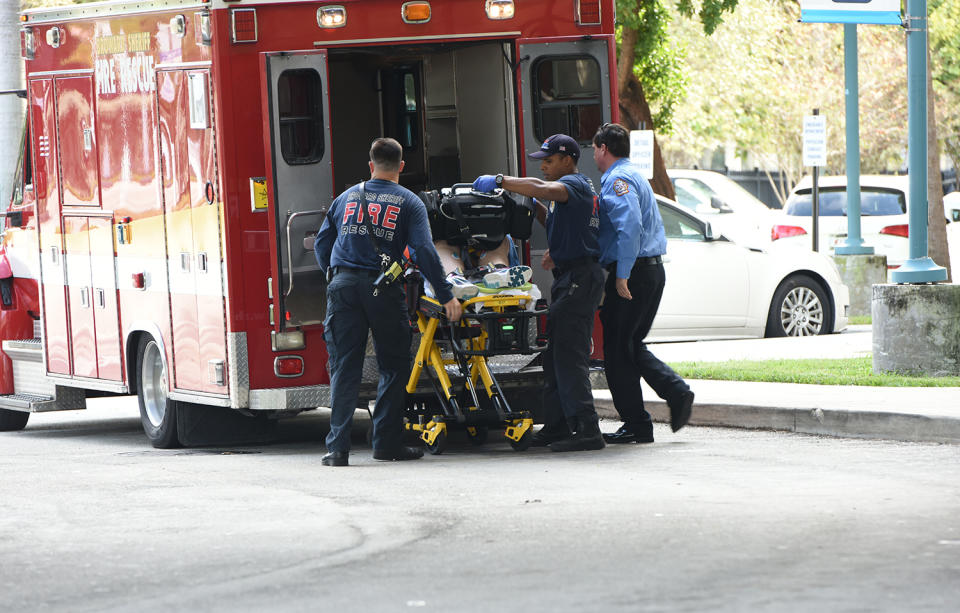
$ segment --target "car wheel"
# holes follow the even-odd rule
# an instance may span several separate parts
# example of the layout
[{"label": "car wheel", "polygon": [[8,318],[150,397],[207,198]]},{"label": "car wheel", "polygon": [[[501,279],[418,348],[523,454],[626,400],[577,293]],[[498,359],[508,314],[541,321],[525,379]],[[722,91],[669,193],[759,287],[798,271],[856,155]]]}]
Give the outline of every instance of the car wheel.
[{"label": "car wheel", "polygon": [[23,429],[27,424],[30,414],[29,412],[16,411],[4,409],[0,409],[0,431],[18,431]]},{"label": "car wheel", "polygon": [[177,434],[177,416],[179,409],[179,403],[167,397],[167,370],[165,356],[156,341],[148,336],[143,336],[139,343],[136,367],[138,397],[142,426],[147,437],[155,448],[175,448],[180,446]]},{"label": "car wheel", "polygon": [[781,283],[774,295],[769,311],[766,329],[766,337],[809,336],[830,333],[832,319],[831,310],[826,291],[820,283],[806,275],[794,275]]}]

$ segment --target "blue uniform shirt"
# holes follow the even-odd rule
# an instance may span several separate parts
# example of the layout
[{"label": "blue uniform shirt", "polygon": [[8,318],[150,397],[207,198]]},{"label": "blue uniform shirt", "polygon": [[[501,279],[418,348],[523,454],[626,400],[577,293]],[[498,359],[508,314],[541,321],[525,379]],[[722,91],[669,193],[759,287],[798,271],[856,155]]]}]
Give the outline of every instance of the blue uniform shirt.
[{"label": "blue uniform shirt", "polygon": [[[445,279],[440,261],[432,241],[425,205],[414,193],[397,184],[387,180],[371,179],[364,186],[371,225],[380,250],[398,262],[407,245],[417,252],[417,264],[436,291],[437,298],[442,304],[453,298],[450,285]],[[319,265],[324,271],[333,266],[381,271],[381,261],[367,234],[367,225],[360,201],[359,183],[339,195],[329,208],[314,243],[315,254]]]},{"label": "blue uniform shirt", "polygon": [[550,256],[556,262],[562,262],[590,256],[598,257],[599,201],[592,184],[586,176],[578,173],[563,176],[558,180],[567,188],[568,198],[567,202],[543,202],[548,210],[546,226]]},{"label": "blue uniform shirt", "polygon": [[662,219],[650,184],[628,158],[621,158],[608,168],[601,178],[601,207],[599,241],[601,251],[600,262],[605,266],[617,262],[616,277],[627,279],[637,258],[663,255],[666,251],[666,241]]}]

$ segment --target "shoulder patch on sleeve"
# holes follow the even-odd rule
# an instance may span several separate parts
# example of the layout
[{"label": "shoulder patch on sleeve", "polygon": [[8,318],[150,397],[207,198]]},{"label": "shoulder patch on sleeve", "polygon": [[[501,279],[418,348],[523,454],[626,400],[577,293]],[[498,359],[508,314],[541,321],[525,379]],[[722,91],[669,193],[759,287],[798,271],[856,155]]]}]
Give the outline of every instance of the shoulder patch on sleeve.
[{"label": "shoulder patch on sleeve", "polygon": [[616,179],[613,184],[613,189],[617,195],[622,196],[629,192],[629,186],[627,182],[622,179]]}]

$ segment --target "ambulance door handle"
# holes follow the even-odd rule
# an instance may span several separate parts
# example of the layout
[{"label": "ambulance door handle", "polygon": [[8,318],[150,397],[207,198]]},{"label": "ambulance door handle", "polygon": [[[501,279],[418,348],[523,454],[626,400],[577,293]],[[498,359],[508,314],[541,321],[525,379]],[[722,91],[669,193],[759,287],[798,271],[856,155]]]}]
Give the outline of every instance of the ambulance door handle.
[{"label": "ambulance door handle", "polygon": [[321,210],[303,211],[292,213],[288,211],[285,233],[286,235],[286,247],[288,274],[288,287],[284,295],[286,297],[290,296],[294,287],[294,282],[293,259],[291,241],[291,229],[292,223],[297,217],[322,215],[326,214],[326,209]]},{"label": "ambulance door handle", "polygon": [[80,296],[81,308],[89,308],[90,304],[89,297],[89,287],[85,286],[80,288],[79,292]]},{"label": "ambulance door handle", "polygon": [[180,256],[181,270],[184,272],[189,272],[191,268],[190,266],[191,258],[191,254],[188,252],[181,252]]},{"label": "ambulance door handle", "polygon": [[103,288],[95,288],[96,295],[99,308],[104,309],[105,307],[105,292]]},{"label": "ambulance door handle", "polygon": [[201,252],[197,254],[198,262],[198,271],[206,273],[208,268],[208,258],[206,252]]}]

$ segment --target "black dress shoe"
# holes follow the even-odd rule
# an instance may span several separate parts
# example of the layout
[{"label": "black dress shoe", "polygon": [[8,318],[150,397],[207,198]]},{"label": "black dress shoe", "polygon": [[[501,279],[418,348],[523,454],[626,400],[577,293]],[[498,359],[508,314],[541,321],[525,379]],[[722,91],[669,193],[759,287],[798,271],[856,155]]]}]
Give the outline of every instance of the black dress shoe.
[{"label": "black dress shoe", "polygon": [[533,434],[532,439],[531,446],[536,447],[545,447],[555,442],[571,437],[572,433],[566,423],[562,427],[546,425],[537,432]]},{"label": "black dress shoe", "polygon": [[682,394],[673,402],[669,404],[671,416],[671,427],[673,432],[677,432],[687,424],[691,416],[694,397],[694,393],[689,390]]},{"label": "black dress shoe", "polygon": [[349,453],[340,451],[332,451],[323,456],[321,460],[322,465],[327,466],[348,466],[348,461]]},{"label": "black dress shoe", "polygon": [[587,418],[578,418],[577,431],[571,436],[562,440],[551,443],[548,448],[555,452],[566,452],[596,450],[603,449],[605,445],[604,439],[598,425],[598,419],[594,416]]},{"label": "black dress shoe", "polygon": [[375,449],[373,452],[373,459],[381,461],[398,461],[413,460],[422,458],[424,452],[422,448],[418,447],[401,446],[395,450],[379,450]]},{"label": "black dress shoe", "polygon": [[651,432],[639,432],[624,423],[616,432],[608,434],[604,432],[603,438],[606,443],[613,444],[640,443],[654,443],[654,438],[652,432],[652,423],[650,428]]}]

